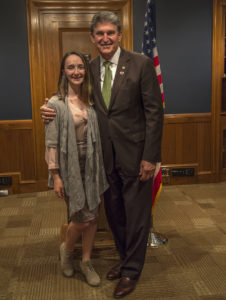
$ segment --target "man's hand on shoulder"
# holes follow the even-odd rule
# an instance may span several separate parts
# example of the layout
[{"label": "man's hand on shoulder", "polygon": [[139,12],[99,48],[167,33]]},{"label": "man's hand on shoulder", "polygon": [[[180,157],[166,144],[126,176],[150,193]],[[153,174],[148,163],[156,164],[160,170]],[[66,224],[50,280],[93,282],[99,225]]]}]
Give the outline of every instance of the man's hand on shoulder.
[{"label": "man's hand on shoulder", "polygon": [[40,108],[40,114],[42,119],[45,124],[47,124],[52,120],[53,120],[56,114],[56,113],[53,109],[49,108],[46,106],[49,100],[48,98],[45,98],[44,103]]},{"label": "man's hand on shoulder", "polygon": [[154,174],[156,167],[156,165],[157,164],[146,161],[142,160],[140,166],[140,170],[139,174],[140,176],[140,180],[144,182],[148,180],[154,176]]}]

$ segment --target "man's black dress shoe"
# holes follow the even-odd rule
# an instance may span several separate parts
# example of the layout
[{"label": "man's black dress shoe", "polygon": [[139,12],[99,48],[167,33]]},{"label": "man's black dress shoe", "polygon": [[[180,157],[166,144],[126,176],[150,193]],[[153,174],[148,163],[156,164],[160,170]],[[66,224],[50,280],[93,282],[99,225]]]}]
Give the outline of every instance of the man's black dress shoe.
[{"label": "man's black dress shoe", "polygon": [[137,279],[132,279],[128,277],[121,277],[121,278],[116,287],[113,295],[114,295],[115,298],[121,298],[127,295],[132,292],[135,288],[137,281]]},{"label": "man's black dress shoe", "polygon": [[107,273],[106,278],[106,279],[111,280],[113,280],[121,278],[121,265],[119,264],[115,265],[117,266],[112,267],[112,269]]}]

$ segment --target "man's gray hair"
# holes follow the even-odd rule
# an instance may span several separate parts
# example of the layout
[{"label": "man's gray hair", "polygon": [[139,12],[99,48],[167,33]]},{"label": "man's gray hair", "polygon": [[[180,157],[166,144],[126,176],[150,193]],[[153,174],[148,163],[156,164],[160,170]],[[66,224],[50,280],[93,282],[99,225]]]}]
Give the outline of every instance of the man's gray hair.
[{"label": "man's gray hair", "polygon": [[120,21],[118,17],[115,13],[108,11],[101,11],[97,13],[93,16],[91,23],[91,32],[93,35],[94,31],[94,30],[98,23],[110,23],[115,25],[116,26],[119,33],[121,32],[121,26]]}]

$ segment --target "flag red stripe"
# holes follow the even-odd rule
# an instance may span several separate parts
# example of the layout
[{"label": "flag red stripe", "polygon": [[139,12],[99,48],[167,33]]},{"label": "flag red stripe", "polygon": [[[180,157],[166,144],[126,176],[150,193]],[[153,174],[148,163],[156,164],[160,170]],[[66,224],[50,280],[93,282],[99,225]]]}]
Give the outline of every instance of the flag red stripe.
[{"label": "flag red stripe", "polygon": [[159,84],[162,84],[162,78],[161,74],[157,76]]},{"label": "flag red stripe", "polygon": [[153,184],[152,202],[152,206],[154,206],[156,200],[156,196],[160,187],[162,179],[162,177],[161,168],[160,168],[158,173],[155,178]]},{"label": "flag red stripe", "polygon": [[156,66],[160,64],[159,61],[159,57],[157,56],[153,58],[154,62],[154,66]]}]

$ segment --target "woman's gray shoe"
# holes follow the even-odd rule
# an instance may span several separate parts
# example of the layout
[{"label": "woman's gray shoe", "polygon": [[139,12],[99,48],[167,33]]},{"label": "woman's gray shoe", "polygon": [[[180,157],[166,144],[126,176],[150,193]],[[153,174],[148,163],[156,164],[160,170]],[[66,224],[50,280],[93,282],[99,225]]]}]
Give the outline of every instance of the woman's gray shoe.
[{"label": "woman's gray shoe", "polygon": [[92,286],[98,286],[100,283],[100,278],[99,276],[94,269],[92,265],[90,260],[85,262],[80,261],[80,267],[81,271],[85,277],[88,284]]},{"label": "woman's gray shoe", "polygon": [[72,277],[74,275],[73,258],[73,253],[67,251],[65,245],[65,243],[62,243],[60,246],[60,256],[61,270],[64,276],[68,277]]}]

